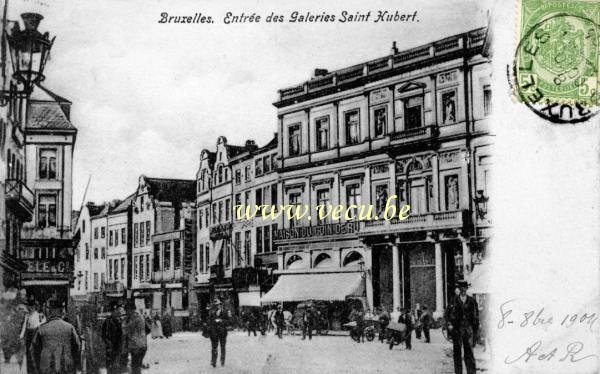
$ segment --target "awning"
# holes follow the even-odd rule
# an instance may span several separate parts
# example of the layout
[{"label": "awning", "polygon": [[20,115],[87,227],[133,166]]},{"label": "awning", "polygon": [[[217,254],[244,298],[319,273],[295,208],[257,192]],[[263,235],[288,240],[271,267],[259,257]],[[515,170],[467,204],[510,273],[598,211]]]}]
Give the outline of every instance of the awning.
[{"label": "awning", "polygon": [[66,280],[23,280],[22,282],[22,286],[53,286],[68,285],[70,281]]},{"label": "awning", "polygon": [[239,306],[260,306],[261,304],[260,291],[257,291],[253,292],[239,292],[238,294],[239,302]]},{"label": "awning", "polygon": [[218,258],[223,246],[223,241],[224,240],[220,239],[215,242],[215,244],[210,251],[209,260],[209,264],[207,265],[211,266],[217,264]]},{"label": "awning", "polygon": [[313,300],[330,301],[343,301],[349,296],[363,296],[365,288],[365,283],[361,273],[353,272],[347,272],[343,273],[282,274],[271,290],[261,298],[261,303],[280,302],[289,302]]},{"label": "awning", "polygon": [[473,269],[467,280],[470,284],[468,292],[472,294],[481,294],[490,293],[490,277],[491,273],[489,270],[489,266],[486,262],[481,264],[476,264]]}]

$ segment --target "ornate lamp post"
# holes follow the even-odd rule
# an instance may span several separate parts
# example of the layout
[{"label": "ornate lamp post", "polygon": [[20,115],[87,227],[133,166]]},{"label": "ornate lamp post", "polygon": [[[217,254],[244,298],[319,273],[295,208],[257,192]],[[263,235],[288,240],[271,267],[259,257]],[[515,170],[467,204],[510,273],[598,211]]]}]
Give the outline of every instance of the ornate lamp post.
[{"label": "ornate lamp post", "polygon": [[36,13],[25,13],[21,15],[25,28],[21,30],[18,23],[7,33],[7,37],[13,70],[13,78],[24,87],[21,91],[11,92],[11,94],[19,94],[27,96],[31,93],[35,85],[43,81],[44,79],[43,71],[55,38],[50,39],[48,32],[41,34],[38,30],[39,24],[44,17]]},{"label": "ornate lamp post", "polygon": [[489,197],[484,195],[484,191],[482,190],[478,190],[477,195],[473,200],[476,205],[475,205],[477,217],[480,219],[484,219],[487,214],[487,205],[489,198]]}]

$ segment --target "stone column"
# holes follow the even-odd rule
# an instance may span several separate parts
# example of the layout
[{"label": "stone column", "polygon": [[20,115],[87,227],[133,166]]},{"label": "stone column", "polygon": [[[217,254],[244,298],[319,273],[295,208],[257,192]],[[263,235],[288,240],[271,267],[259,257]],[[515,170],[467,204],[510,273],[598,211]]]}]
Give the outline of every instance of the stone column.
[{"label": "stone column", "polygon": [[435,277],[436,285],[435,283],[436,297],[436,302],[435,317],[439,317],[443,316],[444,306],[443,276],[442,252],[441,243],[437,239],[434,243],[435,251]]},{"label": "stone column", "polygon": [[394,243],[390,243],[392,247],[393,276],[393,309],[395,312],[397,308],[401,306],[400,293],[400,260],[399,249],[398,244]]},{"label": "stone column", "polygon": [[373,310],[374,302],[373,298],[372,263],[372,251],[371,247],[365,246],[365,259],[364,257],[366,274],[365,281],[366,292],[368,308]]}]

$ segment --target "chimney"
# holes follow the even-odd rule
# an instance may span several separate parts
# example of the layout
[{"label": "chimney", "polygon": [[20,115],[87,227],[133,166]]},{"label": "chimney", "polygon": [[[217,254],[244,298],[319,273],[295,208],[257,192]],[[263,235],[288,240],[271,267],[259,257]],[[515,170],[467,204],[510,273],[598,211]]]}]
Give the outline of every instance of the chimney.
[{"label": "chimney", "polygon": [[392,55],[394,55],[398,53],[398,49],[396,43],[396,41],[393,41],[393,44],[390,52],[391,52]]},{"label": "chimney", "polygon": [[247,140],[245,144],[245,148],[248,150],[253,150],[257,148],[257,146],[254,140]]},{"label": "chimney", "polygon": [[316,78],[320,77],[325,76],[329,73],[327,69],[316,68],[314,71],[314,78]]}]

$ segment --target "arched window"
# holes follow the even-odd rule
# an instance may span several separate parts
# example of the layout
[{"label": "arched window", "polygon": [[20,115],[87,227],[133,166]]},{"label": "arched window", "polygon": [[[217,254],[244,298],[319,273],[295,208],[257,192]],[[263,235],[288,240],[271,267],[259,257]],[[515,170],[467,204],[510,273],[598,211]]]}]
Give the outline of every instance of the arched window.
[{"label": "arched window", "polygon": [[286,268],[289,269],[298,269],[303,268],[303,261],[301,257],[297,255],[292,255],[288,260],[286,264]]},{"label": "arched window", "polygon": [[343,263],[343,267],[350,266],[358,266],[361,261],[363,261],[363,258],[361,254],[355,251],[351,252],[345,256]]},{"label": "arched window", "polygon": [[334,266],[333,260],[332,259],[329,255],[325,253],[321,253],[316,257],[313,268],[321,268]]}]

